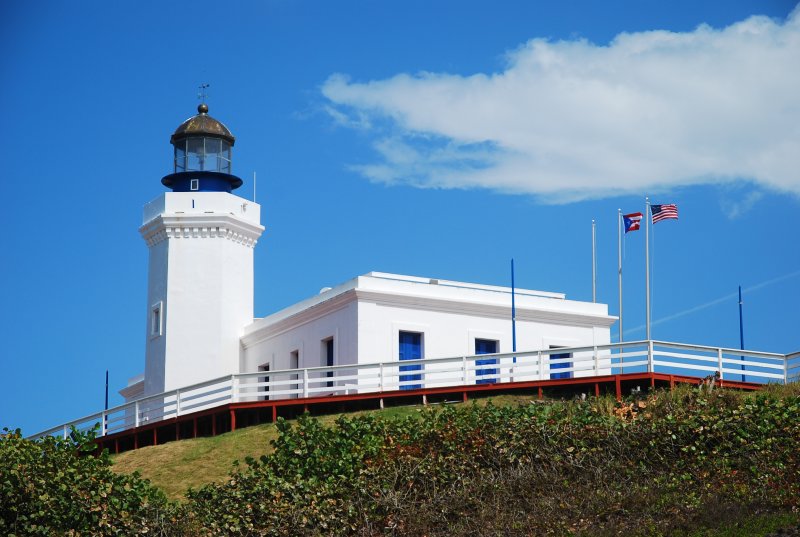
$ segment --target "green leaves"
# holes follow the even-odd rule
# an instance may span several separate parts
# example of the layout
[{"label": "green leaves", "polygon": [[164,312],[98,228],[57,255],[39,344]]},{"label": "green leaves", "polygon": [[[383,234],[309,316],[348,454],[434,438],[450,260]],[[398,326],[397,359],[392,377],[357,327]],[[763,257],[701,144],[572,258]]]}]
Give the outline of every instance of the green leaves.
[{"label": "green leaves", "polygon": [[94,433],[83,434],[74,429],[67,440],[47,437],[34,441],[24,439],[19,430],[11,431],[5,428],[0,436],[0,535],[133,535],[159,530],[162,535],[174,535],[187,534],[189,527],[179,522],[178,507],[168,503],[162,493],[137,476],[122,476],[111,471],[107,452],[95,454]]}]

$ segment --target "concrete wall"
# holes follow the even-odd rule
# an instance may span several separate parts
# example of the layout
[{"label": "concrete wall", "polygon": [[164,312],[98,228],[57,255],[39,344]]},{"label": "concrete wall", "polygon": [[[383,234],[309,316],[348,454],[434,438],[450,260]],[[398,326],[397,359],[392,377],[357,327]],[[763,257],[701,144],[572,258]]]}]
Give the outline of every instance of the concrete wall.
[{"label": "concrete wall", "polygon": [[[145,396],[240,372],[240,337],[244,327],[253,321],[253,248],[263,229],[258,223],[259,205],[227,193],[211,192],[186,193],[166,193],[145,208],[145,223],[140,230],[150,249],[146,336]],[[153,310],[159,306],[162,326],[159,334],[153,331]]]}]

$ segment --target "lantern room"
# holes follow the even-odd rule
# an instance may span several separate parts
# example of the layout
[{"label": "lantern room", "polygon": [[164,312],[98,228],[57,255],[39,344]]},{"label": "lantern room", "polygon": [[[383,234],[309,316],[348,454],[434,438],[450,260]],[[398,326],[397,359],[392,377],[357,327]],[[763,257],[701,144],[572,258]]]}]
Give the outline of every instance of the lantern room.
[{"label": "lantern room", "polygon": [[242,185],[242,180],[232,174],[232,148],[235,142],[235,138],[224,124],[208,115],[208,106],[204,103],[198,106],[198,114],[184,121],[171,136],[170,142],[174,147],[174,164],[173,173],[164,177],[161,183],[177,192],[203,191],[220,192],[230,192]]}]

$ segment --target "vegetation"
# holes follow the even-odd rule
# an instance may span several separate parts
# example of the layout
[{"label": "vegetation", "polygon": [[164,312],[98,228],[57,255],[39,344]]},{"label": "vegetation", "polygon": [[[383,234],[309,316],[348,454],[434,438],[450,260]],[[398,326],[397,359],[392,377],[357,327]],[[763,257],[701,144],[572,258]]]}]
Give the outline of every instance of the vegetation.
[{"label": "vegetation", "polygon": [[[35,514],[62,505],[52,534],[70,535],[66,529],[95,527],[95,533],[77,530],[77,534],[133,534],[147,528],[150,535],[430,535],[675,535],[691,537],[762,535],[799,522],[800,494],[800,395],[794,386],[749,395],[719,389],[710,394],[690,387],[620,402],[604,398],[565,402],[528,402],[519,405],[473,404],[430,408],[388,418],[375,413],[340,417],[329,425],[304,415],[294,423],[280,420],[273,429],[262,428],[262,438],[274,434],[271,450],[234,466],[228,478],[188,491],[180,504],[170,503],[137,476],[119,476],[121,487],[109,473],[108,457],[78,457],[74,449],[80,442],[62,446],[63,463],[33,471],[48,442],[28,442],[11,432],[2,438],[0,468],[3,533],[36,534],[32,529],[47,521]],[[106,497],[136,491],[125,498],[128,526],[100,526],[103,512],[112,520],[123,511],[104,499],[78,505],[49,477],[74,466],[80,476],[76,490],[90,490],[88,483],[105,483]],[[27,478],[8,479],[11,470],[35,473],[31,487]],[[12,445],[29,454],[7,462]],[[42,490],[59,500],[41,504]],[[79,517],[88,510],[91,522]]]},{"label": "vegetation", "polygon": [[84,435],[73,431],[72,436],[66,440],[47,437],[37,441],[23,439],[19,430],[11,431],[5,428],[0,436],[0,535],[17,536],[27,535],[68,536],[111,535],[133,535],[147,533],[154,535],[182,535],[185,528],[178,515],[179,509],[168,502],[163,494],[135,475],[120,475],[111,471],[107,453],[94,457],[95,446],[92,435]]}]

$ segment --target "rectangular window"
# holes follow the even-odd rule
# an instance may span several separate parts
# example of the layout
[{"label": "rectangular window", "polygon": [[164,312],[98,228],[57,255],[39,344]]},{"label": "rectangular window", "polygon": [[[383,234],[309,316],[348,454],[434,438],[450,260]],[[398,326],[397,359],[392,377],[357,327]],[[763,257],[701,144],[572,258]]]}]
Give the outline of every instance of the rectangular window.
[{"label": "rectangular window", "polygon": [[[399,360],[417,360],[422,359],[422,334],[414,332],[405,332],[401,331],[399,334]],[[423,376],[419,373],[411,374],[400,374],[400,383],[411,381],[421,380]],[[400,366],[400,372],[422,371],[422,364],[416,364],[414,365]],[[422,388],[422,384],[401,384],[400,390],[412,390]]]},{"label": "rectangular window", "polygon": [[[498,368],[487,368],[482,366],[498,364],[498,358],[491,358],[487,359],[476,359],[476,384],[488,384],[497,382]],[[479,339],[475,338],[475,355],[488,354],[494,354],[498,352],[498,341],[494,340]]]},{"label": "rectangular window", "polygon": [[199,179],[190,179],[190,190],[193,191],[198,191],[199,189]]},{"label": "rectangular window", "polygon": [[[269,400],[269,386],[263,386],[262,391],[266,394],[261,398],[264,400]],[[260,372],[270,372],[270,364],[265,364],[258,367]],[[266,383],[270,382],[270,376],[259,377],[259,381]]]},{"label": "rectangular window", "polygon": [[162,308],[162,302],[158,302],[158,303],[151,306],[150,323],[150,334],[151,338],[161,336],[163,331]]},{"label": "rectangular window", "polygon": [[[556,353],[550,355],[550,379],[566,379],[573,378],[573,371],[559,372],[554,372],[554,370],[563,369],[569,369],[573,367],[573,363],[565,361],[558,363],[553,363],[553,360],[562,360],[572,358],[572,353]],[[550,348],[552,349],[560,347],[551,345]]]},{"label": "rectangular window", "polygon": [[[295,350],[290,352],[290,356],[289,369],[299,369],[299,350]],[[291,390],[299,390],[300,387],[299,384],[291,384],[290,387]],[[298,380],[299,377],[297,373],[291,374],[290,380]],[[292,398],[298,398],[300,394],[296,393],[289,396]]]},{"label": "rectangular window", "polygon": [[[322,341],[323,353],[325,362],[325,366],[330,367],[334,366],[334,340],[332,337]],[[331,378],[335,375],[333,371],[326,372],[326,377]],[[333,387],[334,384],[332,380],[327,382],[327,387]]]}]

